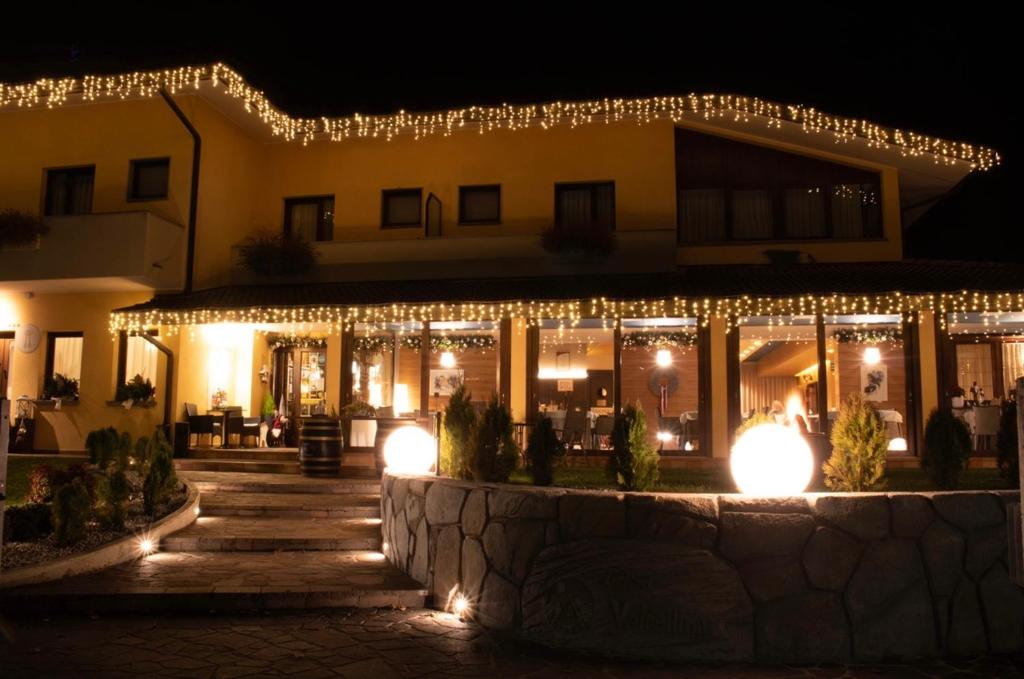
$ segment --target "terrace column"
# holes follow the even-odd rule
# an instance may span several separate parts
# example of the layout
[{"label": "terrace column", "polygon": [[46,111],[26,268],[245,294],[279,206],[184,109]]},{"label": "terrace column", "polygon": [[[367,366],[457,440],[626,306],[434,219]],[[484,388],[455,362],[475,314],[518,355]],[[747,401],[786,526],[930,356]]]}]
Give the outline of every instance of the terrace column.
[{"label": "terrace column", "polygon": [[354,358],[354,328],[345,328],[341,334],[340,359],[340,381],[339,410],[352,402],[353,382],[353,377],[352,366]]},{"label": "terrace column", "polygon": [[425,321],[422,325],[421,335],[420,358],[421,362],[420,369],[420,414],[423,416],[430,412],[430,390],[431,340],[430,321]]},{"label": "terrace column", "polygon": [[729,409],[730,396],[729,391],[728,366],[730,361],[738,360],[738,356],[730,356],[728,349],[728,319],[715,316],[709,319],[708,343],[709,347],[711,394],[709,413],[700,416],[710,418],[710,450],[706,452],[712,457],[727,458],[730,452]]}]

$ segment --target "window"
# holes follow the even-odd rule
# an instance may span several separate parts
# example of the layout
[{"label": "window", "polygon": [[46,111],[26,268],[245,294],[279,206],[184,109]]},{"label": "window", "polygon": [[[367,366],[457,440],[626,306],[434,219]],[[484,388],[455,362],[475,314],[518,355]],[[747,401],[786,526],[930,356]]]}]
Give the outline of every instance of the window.
[{"label": "window", "polygon": [[[47,336],[47,347],[43,393],[43,398],[60,398],[72,400],[78,398],[78,388],[81,377],[83,346],[84,341],[82,332],[49,332]],[[57,376],[62,377],[58,381]]]},{"label": "window", "polygon": [[501,222],[500,207],[501,188],[497,185],[484,185],[480,186],[461,186],[459,192],[459,224],[497,224]]},{"label": "window", "polygon": [[382,195],[382,228],[420,227],[421,221],[422,189],[401,189],[383,190]]},{"label": "window", "polygon": [[614,182],[600,182],[598,183],[555,184],[555,226],[560,227],[571,227],[590,226],[613,230],[615,226]]},{"label": "window", "polygon": [[90,214],[91,213],[95,166],[47,170],[44,215],[49,216]]},{"label": "window", "polygon": [[677,128],[676,141],[679,241],[693,243],[748,241],[881,238],[882,234],[879,173]]},{"label": "window", "polygon": [[[149,380],[155,386],[157,382],[158,360],[158,351],[156,346],[140,336],[122,333],[119,346],[117,379],[119,385],[130,381],[137,375]],[[145,331],[148,336],[155,337],[159,336],[156,329]]]},{"label": "window", "polygon": [[285,199],[285,208],[284,229],[285,233],[295,235],[309,242],[320,241],[329,241],[333,239],[334,201],[334,196],[314,196],[312,197],[289,198]]},{"label": "window", "polygon": [[130,169],[128,201],[138,201],[164,199],[168,197],[169,168],[170,158],[156,158],[148,159],[131,160]]}]

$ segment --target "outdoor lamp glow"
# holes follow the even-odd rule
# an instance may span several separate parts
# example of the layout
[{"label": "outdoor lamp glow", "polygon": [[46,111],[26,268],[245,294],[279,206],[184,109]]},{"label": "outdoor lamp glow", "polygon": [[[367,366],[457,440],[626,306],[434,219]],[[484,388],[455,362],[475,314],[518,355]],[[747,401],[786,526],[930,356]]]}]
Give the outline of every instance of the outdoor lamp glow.
[{"label": "outdoor lamp glow", "polygon": [[888,442],[888,451],[895,452],[908,452],[908,445],[906,439],[902,437],[895,437]]},{"label": "outdoor lamp glow", "polygon": [[732,476],[741,493],[763,496],[782,496],[802,493],[810,482],[813,472],[814,459],[810,447],[796,429],[782,425],[769,423],[756,426],[743,433],[733,448],[730,461]]},{"label": "outdoor lamp glow", "polygon": [[440,364],[443,368],[450,369],[456,367],[456,360],[453,352],[449,351],[445,351],[441,353],[440,360]]},{"label": "outdoor lamp glow", "polygon": [[656,364],[660,367],[669,367],[672,363],[672,353],[667,349],[659,349],[656,353]]},{"label": "outdoor lamp glow", "polygon": [[395,414],[403,414],[413,411],[410,405],[409,388],[408,384],[398,383],[394,387],[394,392],[393,403]]},{"label": "outdoor lamp glow", "polygon": [[407,425],[397,429],[388,436],[384,446],[384,457],[387,468],[398,473],[416,474],[429,472],[435,463],[436,453],[436,443],[434,438],[424,430],[414,425]]},{"label": "outdoor lamp glow", "polygon": [[147,537],[145,538],[141,538],[138,543],[139,552],[143,555],[149,555],[153,553],[156,549],[155,545],[152,539]]},{"label": "outdoor lamp glow", "polygon": [[865,348],[863,358],[864,363],[868,365],[877,365],[881,360],[880,348],[872,346]]}]

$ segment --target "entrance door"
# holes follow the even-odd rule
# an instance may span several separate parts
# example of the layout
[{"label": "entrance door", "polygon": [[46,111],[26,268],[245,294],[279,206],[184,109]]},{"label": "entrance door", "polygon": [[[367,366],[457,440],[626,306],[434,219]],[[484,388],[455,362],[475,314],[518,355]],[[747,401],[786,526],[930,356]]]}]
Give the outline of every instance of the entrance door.
[{"label": "entrance door", "polygon": [[11,364],[11,356],[14,339],[14,332],[0,332],[0,397],[5,398],[8,396],[9,373]]}]

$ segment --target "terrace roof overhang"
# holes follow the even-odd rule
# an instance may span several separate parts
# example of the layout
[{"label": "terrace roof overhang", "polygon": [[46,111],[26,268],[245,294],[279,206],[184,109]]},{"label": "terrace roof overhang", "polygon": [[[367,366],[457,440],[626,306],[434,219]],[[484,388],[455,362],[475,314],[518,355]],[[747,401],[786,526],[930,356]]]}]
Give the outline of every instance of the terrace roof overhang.
[{"label": "terrace roof overhang", "polygon": [[428,320],[541,319],[623,318],[863,313],[900,314],[923,310],[961,312],[1024,310],[1024,264],[972,263],[941,261],[903,261],[896,262],[689,266],[672,272],[645,274],[551,276],[526,278],[451,279],[275,284],[215,287],[186,294],[159,295],[147,302],[114,310],[111,321],[111,330],[224,322],[322,323],[349,326],[354,323],[401,323]]}]

